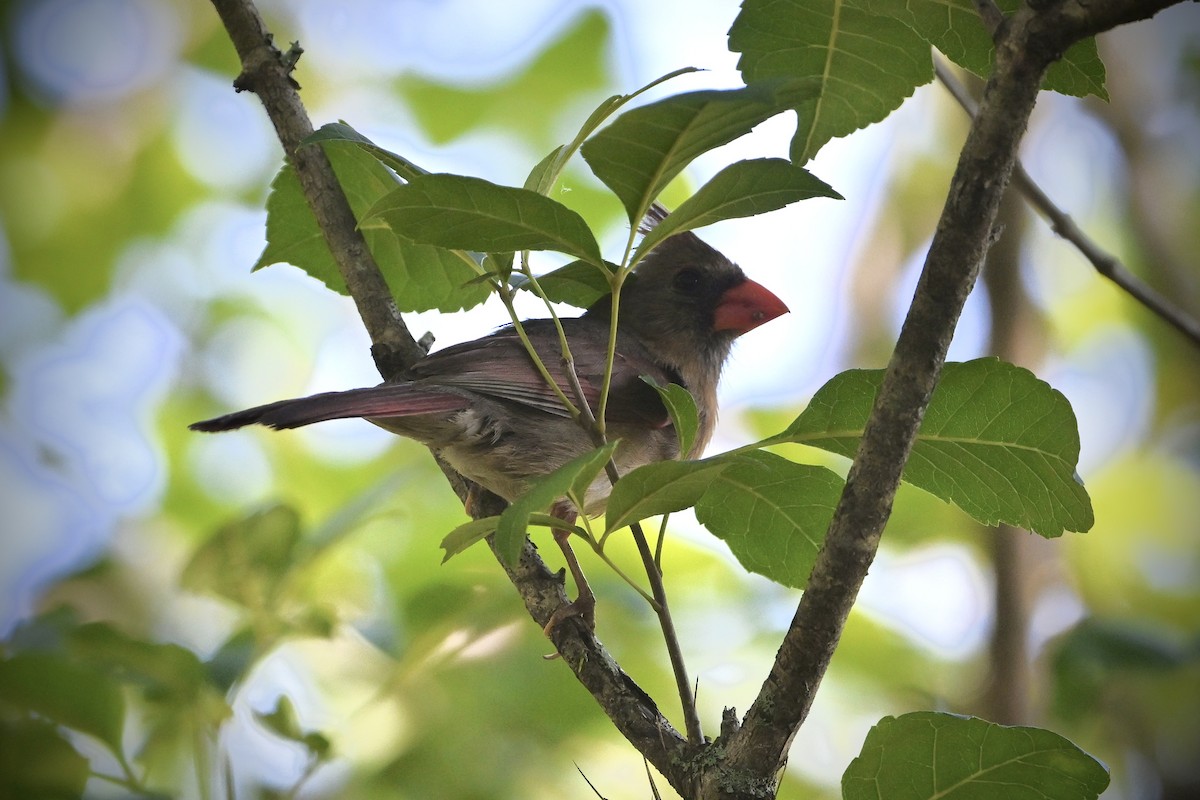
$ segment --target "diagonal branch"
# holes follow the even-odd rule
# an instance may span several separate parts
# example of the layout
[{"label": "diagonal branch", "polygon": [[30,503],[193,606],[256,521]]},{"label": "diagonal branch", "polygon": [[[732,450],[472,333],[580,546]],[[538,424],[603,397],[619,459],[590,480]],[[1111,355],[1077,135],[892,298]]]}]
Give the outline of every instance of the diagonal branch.
[{"label": "diagonal branch", "polygon": [[[1200,323],[1161,293],[1141,280],[1127,269],[1120,260],[1103,249],[1080,228],[1068,213],[1058,207],[1019,162],[1014,166],[1013,183],[1031,205],[1041,213],[1050,224],[1054,232],[1073,245],[1093,266],[1100,275],[1107,278],[1153,313],[1174,327],[1196,345],[1200,347]],[[977,112],[976,102],[942,59],[935,58],[935,72],[937,77],[964,110],[973,117]]]},{"label": "diagonal branch", "polygon": [[[299,178],[304,193],[371,338],[376,362],[385,379],[399,377],[424,353],[403,322],[386,283],[357,227],[356,220],[327,158],[320,146],[301,146],[314,131],[290,73],[301,51],[297,44],[285,55],[275,47],[253,0],[211,0],[239,55],[243,70],[233,84],[238,91],[251,91],[259,97]],[[683,795],[692,781],[686,767],[702,749],[686,740],[659,711],[653,700],[624,672],[590,630],[574,619],[555,626],[553,641],[563,660],[598,702],[617,728]],[[527,541],[518,566],[505,569],[532,617],[543,627],[557,608],[566,602],[562,576],[549,571],[532,544]],[[480,516],[498,513],[504,501],[486,493],[471,507]],[[470,484],[438,461],[460,498],[466,498]]]},{"label": "diagonal branch", "polygon": [[727,759],[704,776],[701,798],[772,797],[791,742],[807,715],[879,543],[908,455],[944,362],[957,320],[995,234],[994,222],[1046,69],[1076,40],[1122,23],[1144,18],[1173,2],[1162,0],[1036,0],[1022,7],[999,27],[994,68],[964,147],[909,311],[828,532],[795,615],[766,680],[739,728],[729,725],[720,739]]}]

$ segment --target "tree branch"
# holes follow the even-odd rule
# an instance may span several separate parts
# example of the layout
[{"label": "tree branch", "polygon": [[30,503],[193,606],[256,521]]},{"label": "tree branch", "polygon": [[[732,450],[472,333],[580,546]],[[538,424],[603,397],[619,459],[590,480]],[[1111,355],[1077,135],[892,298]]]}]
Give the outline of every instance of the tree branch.
[{"label": "tree branch", "polygon": [[[301,50],[295,44],[287,54],[280,54],[252,0],[212,0],[241,60],[242,71],[233,84],[238,91],[253,91],[261,100],[287,156],[297,172],[301,186],[373,343],[372,352],[385,380],[402,376],[410,365],[425,354],[402,321],[390,291],[360,232],[350,207],[321,146],[301,146],[314,131],[290,73]],[[681,794],[688,794],[692,777],[688,767],[702,750],[698,745],[689,744],[660,712],[652,699],[619,666],[590,630],[576,620],[567,620],[555,627],[552,639],[559,654],[625,737],[656,767]],[[561,575],[549,572],[533,544],[527,540],[518,566],[505,569],[532,617],[544,627],[554,610],[567,601]],[[471,510],[479,517],[500,512],[503,500],[483,492]],[[439,461],[456,493],[465,500],[471,485]]]},{"label": "tree branch", "polygon": [[389,289],[366,244],[331,165],[320,146],[301,146],[314,131],[290,73],[301,51],[295,43],[287,55],[280,54],[253,2],[238,0],[212,0],[240,58],[243,69],[233,84],[237,91],[251,91],[260,98],[287,157],[295,169],[306,198],[373,343],[373,352],[385,380],[397,377],[424,354],[404,324]]},{"label": "tree branch", "polygon": [[773,797],[791,741],[807,715],[867,571],[874,558],[904,466],[940,372],[961,310],[994,236],[995,218],[1046,69],[1075,41],[1122,23],[1143,18],[1172,3],[1162,0],[1035,0],[1036,9],[1024,5],[1000,27],[993,71],[963,150],[912,302],[828,532],[797,611],[768,676],[741,726],[722,737],[726,761],[704,775],[701,798]]},{"label": "tree branch", "polygon": [[[1050,224],[1053,231],[1074,246],[1093,266],[1100,275],[1107,278],[1153,313],[1174,327],[1196,345],[1200,347],[1200,322],[1193,318],[1159,292],[1142,281],[1125,267],[1119,259],[1104,250],[1077,225],[1071,216],[1058,207],[1018,162],[1014,167],[1013,183],[1031,205],[1041,213]],[[935,72],[938,79],[969,115],[973,116],[978,112],[974,100],[941,59],[935,58]]]}]

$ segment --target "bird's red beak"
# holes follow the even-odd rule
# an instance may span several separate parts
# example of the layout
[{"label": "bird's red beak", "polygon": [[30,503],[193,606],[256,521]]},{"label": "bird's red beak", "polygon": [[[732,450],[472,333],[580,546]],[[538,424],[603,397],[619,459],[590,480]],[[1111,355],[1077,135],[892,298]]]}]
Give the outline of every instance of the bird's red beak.
[{"label": "bird's red beak", "polygon": [[731,330],[741,335],[759,326],[788,312],[788,308],[777,296],[757,282],[747,279],[724,292],[715,310],[713,327],[715,331]]}]

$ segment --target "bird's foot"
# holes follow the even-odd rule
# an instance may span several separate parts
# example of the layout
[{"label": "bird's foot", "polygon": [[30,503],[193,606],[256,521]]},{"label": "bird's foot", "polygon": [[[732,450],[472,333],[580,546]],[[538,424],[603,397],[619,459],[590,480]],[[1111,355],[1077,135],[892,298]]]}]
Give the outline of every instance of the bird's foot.
[{"label": "bird's foot", "polygon": [[573,601],[562,604],[555,610],[543,629],[545,636],[550,637],[557,626],[565,620],[577,617],[581,619],[590,631],[595,631],[595,616],[596,598],[589,588]]}]

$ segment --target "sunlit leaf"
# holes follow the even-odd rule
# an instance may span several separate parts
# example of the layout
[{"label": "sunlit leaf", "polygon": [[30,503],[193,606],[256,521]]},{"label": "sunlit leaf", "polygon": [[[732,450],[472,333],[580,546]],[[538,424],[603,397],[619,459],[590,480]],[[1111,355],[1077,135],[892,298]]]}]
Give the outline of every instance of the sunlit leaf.
[{"label": "sunlit leaf", "polygon": [[932,712],[919,712],[881,719],[869,732],[860,754],[852,761],[841,779],[843,800],[1034,800],[1094,800],[1109,784],[1109,774],[1100,763],[1063,737],[1048,730],[1030,727],[1007,727],[975,718]]},{"label": "sunlit leaf", "polygon": [[679,94],[626,112],[586,142],[581,148],[583,156],[597,177],[619,197],[632,223],[639,223],[655,197],[699,155],[744,135],[760,123],[815,96],[819,88],[816,82],[787,80],[768,82],[728,91],[708,90]]},{"label": "sunlit leaf", "polygon": [[675,512],[694,506],[719,474],[730,466],[729,461],[662,461],[641,466],[625,475],[616,483],[608,500],[605,518],[607,532],[611,532],[647,518]]},{"label": "sunlit leaf", "polygon": [[365,214],[365,219],[382,218],[399,236],[421,243],[453,249],[495,253],[508,253],[525,250],[550,250],[563,252],[594,263],[602,262],[598,244],[584,220],[575,212],[555,201],[529,190],[503,186],[475,177],[445,174],[432,174],[419,177],[385,195]]},{"label": "sunlit leaf", "polygon": [[842,490],[843,480],[826,468],[798,464],[768,452],[753,451],[716,457],[706,460],[728,464],[696,504],[696,517],[709,531],[726,542],[744,568],[786,586],[802,589],[807,582],[817,552],[823,540]]},{"label": "sunlit leaf", "polygon": [[751,216],[779,209],[797,201],[817,197],[842,198],[836,191],[804,169],[784,159],[764,158],[736,162],[724,168],[646,234],[639,246],[638,253],[647,253],[658,243],[675,234],[709,225],[727,219]]},{"label": "sunlit leaf", "polygon": [[791,159],[797,164],[806,164],[826,142],[884,119],[920,86],[932,80],[933,74],[929,44],[909,27],[894,18],[870,13],[862,2],[829,0],[745,0],[729,34],[729,50],[741,53],[738,65],[746,84],[779,77],[810,78],[817,84],[810,99],[796,105],[801,121],[791,147]]},{"label": "sunlit leaf", "polygon": [[[1075,416],[1066,398],[1027,370],[990,358],[963,363],[946,363],[902,478],[961,508],[981,523],[991,525],[1005,523],[1055,537],[1066,531],[1087,531],[1094,521],[1089,496],[1074,472],[1080,448]],[[851,370],[834,377],[819,390],[808,407],[785,432],[767,442],[795,441],[853,458],[883,376],[883,370]]]},{"label": "sunlit leaf", "polygon": [[608,462],[617,445],[615,441],[577,457],[538,481],[525,495],[510,505],[502,514],[495,533],[495,550],[507,564],[512,565],[517,562],[526,537],[531,515],[538,512],[545,512],[554,502],[563,497],[574,487],[584,484],[590,484]]}]

